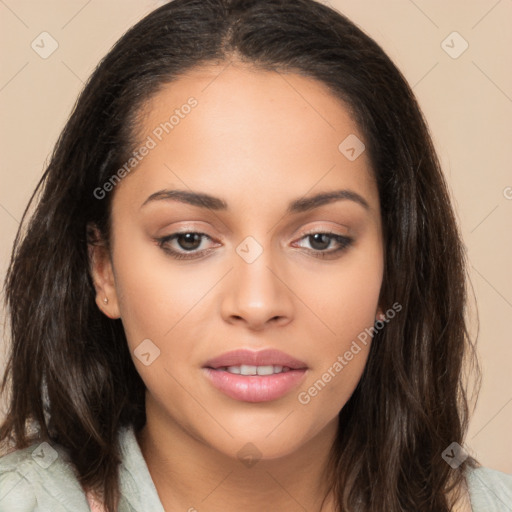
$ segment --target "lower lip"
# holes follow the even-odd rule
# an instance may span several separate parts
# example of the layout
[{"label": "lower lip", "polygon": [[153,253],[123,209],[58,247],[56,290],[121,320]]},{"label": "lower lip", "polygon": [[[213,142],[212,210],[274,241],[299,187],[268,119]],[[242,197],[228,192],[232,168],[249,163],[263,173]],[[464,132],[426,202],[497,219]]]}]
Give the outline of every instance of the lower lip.
[{"label": "lower lip", "polygon": [[244,376],[210,368],[203,368],[206,376],[214,386],[228,396],[236,400],[248,402],[264,402],[278,399],[285,395],[302,381],[307,369],[292,370],[282,373],[264,376]]}]

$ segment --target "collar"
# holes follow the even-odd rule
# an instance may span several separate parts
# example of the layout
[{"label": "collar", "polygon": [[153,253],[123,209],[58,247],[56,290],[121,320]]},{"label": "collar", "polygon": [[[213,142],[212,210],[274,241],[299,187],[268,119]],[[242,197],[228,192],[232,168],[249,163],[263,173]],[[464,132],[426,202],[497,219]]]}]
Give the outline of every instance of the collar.
[{"label": "collar", "polygon": [[[143,512],[150,510],[153,512],[165,512],[150,474],[145,460],[140,449],[134,430],[132,426],[120,428],[119,438],[122,460],[120,468],[120,484],[122,499],[126,500],[133,509],[138,512]],[[120,502],[120,512],[129,509]]]}]

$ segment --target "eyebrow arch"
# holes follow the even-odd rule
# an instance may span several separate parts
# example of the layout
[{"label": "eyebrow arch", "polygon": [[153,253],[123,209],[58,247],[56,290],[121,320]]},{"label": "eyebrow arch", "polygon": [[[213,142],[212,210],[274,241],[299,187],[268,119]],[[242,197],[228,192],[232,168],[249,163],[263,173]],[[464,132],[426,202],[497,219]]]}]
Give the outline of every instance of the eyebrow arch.
[{"label": "eyebrow arch", "polygon": [[[350,190],[346,189],[320,193],[310,197],[301,198],[293,201],[289,204],[286,213],[293,214],[308,211],[339,200],[349,200],[355,202],[363,207],[367,210],[371,210],[369,204],[362,196],[355,192]],[[223,199],[203,193],[180,190],[172,190],[164,189],[151,194],[144,202],[141,206],[141,208],[150,202],[162,200],[172,200],[204,208],[215,210],[228,210],[228,205]]]},{"label": "eyebrow arch", "polygon": [[288,214],[298,213],[308,211],[321,206],[340,200],[350,200],[362,206],[367,210],[371,210],[367,201],[359,194],[353,191],[344,189],[345,190],[339,190],[321,193],[310,197],[301,198],[291,202],[287,210]]}]

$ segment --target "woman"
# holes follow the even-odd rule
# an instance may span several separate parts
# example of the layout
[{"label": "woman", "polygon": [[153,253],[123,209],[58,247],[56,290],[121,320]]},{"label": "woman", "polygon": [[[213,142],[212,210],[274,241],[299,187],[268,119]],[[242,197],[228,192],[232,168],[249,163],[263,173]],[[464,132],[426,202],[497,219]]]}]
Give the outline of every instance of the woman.
[{"label": "woman", "polygon": [[464,252],[443,176],[419,108],[406,81],[379,46],[338,12],[311,0],[176,0],[155,10],[124,35],[99,65],[83,91],[39,185],[41,195],[26,231],[18,234],[5,286],[12,331],[12,353],[2,388],[12,394],[0,438],[15,451],[0,458],[1,510],[88,510],[125,511],[224,510],[399,511],[500,510],[512,497],[512,477],[483,467],[462,449],[468,418],[466,391],[461,380],[465,356],[474,352],[465,326]]}]

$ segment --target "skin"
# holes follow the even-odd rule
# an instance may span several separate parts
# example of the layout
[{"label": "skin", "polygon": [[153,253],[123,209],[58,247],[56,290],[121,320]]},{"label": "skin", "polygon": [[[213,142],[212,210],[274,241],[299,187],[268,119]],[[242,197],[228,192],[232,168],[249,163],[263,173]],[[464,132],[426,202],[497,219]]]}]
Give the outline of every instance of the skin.
[{"label": "skin", "polygon": [[[323,472],[337,428],[337,416],[353,392],[364,370],[371,342],[363,346],[348,364],[305,406],[298,401],[298,392],[309,389],[382,313],[378,301],[383,275],[383,242],[378,192],[367,151],[351,162],[337,147],[350,133],[365,141],[347,108],[318,81],[298,75],[257,70],[243,63],[197,68],[161,90],[146,107],[139,126],[142,141],[192,95],[199,103],[115,188],[113,195],[111,254],[100,247],[90,247],[97,306],[109,317],[122,319],[134,363],[146,385],[147,423],[137,438],[165,511],[204,510],[212,511],[237,510],[258,511],[268,509],[319,511],[327,490]],[[207,360],[235,348],[277,348],[307,363],[308,369],[302,385],[276,401],[253,403],[231,399],[213,387],[200,370]],[[150,195],[163,189],[194,190],[224,199],[229,209],[216,211],[170,200],[154,200],[141,207]],[[196,259],[175,260],[153,240],[180,231],[207,233],[195,246]],[[369,208],[347,198],[301,213],[285,214],[292,200],[346,188],[365,198]],[[248,264],[235,250],[248,235],[255,239],[263,251],[256,260]],[[339,245],[334,238],[315,243],[306,233],[327,231],[354,238],[352,245],[334,254]],[[147,367],[134,354],[134,350],[148,338],[161,352]],[[253,443],[261,458],[249,468],[236,455],[247,443]],[[167,245],[183,254],[193,244],[174,239]],[[334,510],[330,498],[321,510]],[[328,259],[317,256],[323,252],[332,252]]]}]

